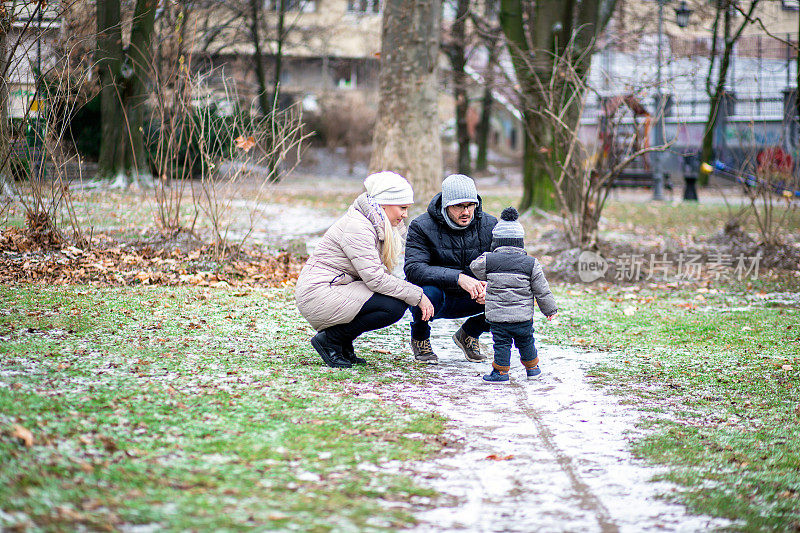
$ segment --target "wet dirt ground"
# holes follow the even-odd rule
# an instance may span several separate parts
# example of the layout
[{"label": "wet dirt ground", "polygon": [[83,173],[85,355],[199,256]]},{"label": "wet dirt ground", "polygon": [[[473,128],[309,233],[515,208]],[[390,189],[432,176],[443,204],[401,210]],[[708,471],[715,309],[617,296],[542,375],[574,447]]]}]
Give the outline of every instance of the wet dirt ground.
[{"label": "wet dirt ground", "polygon": [[[488,384],[480,378],[490,370],[490,360],[484,363],[469,363],[450,338],[460,324],[451,320],[433,322],[432,343],[441,363],[428,369],[429,379],[425,386],[403,386],[393,392],[414,408],[436,411],[451,420],[447,436],[453,445],[445,447],[439,458],[430,462],[419,462],[407,467],[419,483],[445,495],[436,507],[419,510],[417,531],[595,532],[702,531],[730,524],[726,521],[688,514],[685,508],[659,497],[675,489],[668,483],[649,481],[659,470],[634,458],[629,450],[629,439],[637,432],[636,421],[642,414],[590,384],[587,374],[592,364],[607,355],[539,344],[541,376],[528,380],[516,354],[512,351],[511,381],[505,384]],[[489,333],[482,337],[483,354],[491,354],[491,337]]]}]

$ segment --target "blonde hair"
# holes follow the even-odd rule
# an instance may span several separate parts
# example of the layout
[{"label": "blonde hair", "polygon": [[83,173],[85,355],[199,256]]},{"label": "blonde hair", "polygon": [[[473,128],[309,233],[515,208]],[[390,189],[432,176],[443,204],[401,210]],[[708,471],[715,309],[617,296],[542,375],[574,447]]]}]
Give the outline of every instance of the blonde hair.
[{"label": "blonde hair", "polygon": [[396,228],[392,227],[388,217],[382,208],[381,213],[383,219],[385,236],[381,252],[381,262],[387,269],[391,273],[397,265],[399,261],[400,254],[402,250],[402,240],[399,233]]}]

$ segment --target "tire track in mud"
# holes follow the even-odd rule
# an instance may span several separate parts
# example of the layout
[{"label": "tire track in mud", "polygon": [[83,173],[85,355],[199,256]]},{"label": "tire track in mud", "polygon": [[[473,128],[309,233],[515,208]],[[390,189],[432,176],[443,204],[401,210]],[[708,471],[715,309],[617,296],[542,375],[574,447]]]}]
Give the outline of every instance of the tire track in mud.
[{"label": "tire track in mud", "polygon": [[520,398],[518,406],[538,429],[538,434],[543,444],[555,458],[562,470],[570,480],[574,492],[582,509],[596,513],[599,530],[604,533],[618,533],[619,528],[611,517],[609,511],[598,497],[592,491],[588,484],[583,481],[573,465],[572,459],[555,444],[552,432],[542,419],[537,410],[530,405],[527,389],[518,382],[510,383]]}]

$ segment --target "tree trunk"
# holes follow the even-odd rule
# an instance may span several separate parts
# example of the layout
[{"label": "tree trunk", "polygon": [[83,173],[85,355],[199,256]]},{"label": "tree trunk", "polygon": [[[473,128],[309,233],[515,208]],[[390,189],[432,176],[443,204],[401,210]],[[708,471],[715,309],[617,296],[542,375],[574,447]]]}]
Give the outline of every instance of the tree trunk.
[{"label": "tree trunk", "polygon": [[[256,79],[258,86],[258,99],[262,114],[267,115],[272,108],[269,97],[269,93],[267,89],[267,77],[263,62],[263,51],[261,47],[260,22],[262,17],[263,0],[250,0],[250,30],[251,40],[254,50],[254,58]],[[284,0],[277,0],[282,4]]]},{"label": "tree trunk", "polygon": [[481,117],[476,132],[477,152],[475,166],[475,171],[485,171],[488,166],[488,140],[492,110],[494,102],[491,83],[487,83],[483,91],[481,110]]},{"label": "tree trunk", "polygon": [[465,71],[466,61],[466,20],[469,12],[470,0],[458,0],[456,16],[451,28],[452,41],[449,47],[449,55],[453,73],[453,92],[455,101],[456,121],[456,134],[458,149],[457,169],[460,174],[470,175],[471,169],[470,140],[467,123],[467,114],[469,106],[468,92],[467,90],[468,78]]},{"label": "tree trunk", "polygon": [[420,0],[416,2],[401,0],[386,0],[383,18],[381,64],[379,80],[379,101],[370,166],[370,172],[386,170],[395,171],[407,178],[414,187],[417,198],[424,199],[439,191],[442,177],[442,158],[438,109],[438,71],[440,0]]},{"label": "tree trunk", "polygon": [[135,182],[141,185],[152,185],[152,180],[144,146],[145,83],[151,60],[150,45],[154,27],[155,0],[138,0],[134,12],[130,45],[127,51],[123,48],[121,25],[121,0],[98,0],[96,4],[98,34],[97,39],[97,60],[101,89],[101,127],[102,135],[98,166],[98,176],[115,178],[114,186],[127,186]]},{"label": "tree trunk", "polygon": [[[556,88],[550,88],[554,69],[563,60],[568,62],[582,81],[586,79],[594,39],[606,25],[614,9],[615,0],[541,0],[523,5],[523,0],[501,0],[500,21],[522,96],[522,103],[527,133],[524,155],[523,172],[524,195],[519,209],[524,210],[532,206],[549,209],[556,205],[554,186],[551,179],[554,165],[563,150],[550,130],[549,120],[535,119],[536,111],[550,105],[566,105],[564,95],[569,95],[572,88],[565,86],[566,80],[556,80]],[[578,127],[578,102],[574,102],[567,114],[570,127]],[[565,198],[573,198],[572,191],[565,190]]]},{"label": "tree trunk", "polygon": [[0,197],[14,195],[13,179],[10,170],[10,128],[8,122],[8,99],[9,93],[7,81],[8,61],[8,54],[7,33],[11,26],[8,10],[3,8],[0,12]]},{"label": "tree trunk", "polygon": [[488,139],[493,106],[494,102],[492,91],[494,84],[494,66],[497,55],[497,40],[493,37],[487,43],[488,55],[486,72],[484,74],[484,86],[481,107],[481,116],[476,133],[477,153],[475,167],[476,171],[484,171],[487,169],[488,153]]},{"label": "tree trunk", "polygon": [[[715,154],[714,147],[714,140],[719,110],[722,98],[725,96],[727,76],[730,63],[730,58],[733,48],[732,44],[726,45],[720,62],[719,73],[714,92],[710,97],[709,113],[706,122],[702,143],[701,161],[709,163],[713,166]],[[697,184],[704,186],[708,184],[709,174],[701,171]]]},{"label": "tree trunk", "polygon": [[533,100],[541,100],[534,73],[529,63],[530,46],[525,31],[522,0],[501,0],[500,23],[506,38],[509,52],[522,95],[522,110],[525,133],[522,170],[523,196],[519,206],[520,211],[525,211],[534,206],[549,210],[554,207],[554,188],[539,149],[552,146],[547,140],[547,125],[533,113]]},{"label": "tree trunk", "polygon": [[[747,13],[734,33],[732,26],[732,20],[735,13],[732,8],[732,0],[725,0],[717,3],[717,9],[723,11],[724,22],[723,37],[725,44],[721,59],[715,88],[713,93],[709,94],[710,100],[710,109],[705,128],[702,142],[701,161],[712,164],[715,156],[713,144],[718,116],[719,107],[722,100],[725,96],[727,75],[735,45],[746,25],[752,21],[752,15],[760,0],[751,0]],[[716,48],[717,26],[720,14],[718,11],[712,34],[713,38],[711,63],[712,67],[709,71],[707,81],[707,93],[713,71],[714,53]],[[699,172],[698,185],[708,185],[709,174],[705,172]]]},{"label": "tree trunk", "polygon": [[280,81],[282,66],[282,57],[284,38],[284,29],[286,0],[277,0],[279,6],[277,27],[276,32],[276,49],[272,99],[273,105],[277,105],[279,99]]},{"label": "tree trunk", "polygon": [[537,207],[542,209],[551,210],[555,209],[557,205],[554,185],[550,176],[548,165],[551,154],[543,153],[542,147],[553,147],[553,143],[550,137],[549,125],[533,112],[527,110],[523,115],[526,133],[524,139],[523,164],[523,196],[519,205],[520,211],[524,211],[532,207]]}]

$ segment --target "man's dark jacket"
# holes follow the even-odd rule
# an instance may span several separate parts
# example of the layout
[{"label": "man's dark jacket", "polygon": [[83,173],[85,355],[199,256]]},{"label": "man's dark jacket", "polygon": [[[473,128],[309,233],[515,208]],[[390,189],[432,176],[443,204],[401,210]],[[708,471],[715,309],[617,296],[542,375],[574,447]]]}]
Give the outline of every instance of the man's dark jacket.
[{"label": "man's dark jacket", "polygon": [[462,273],[474,278],[469,264],[483,253],[490,250],[492,239],[492,230],[497,222],[496,218],[482,211],[482,200],[478,195],[479,203],[470,224],[464,230],[454,230],[446,222],[442,213],[441,192],[430,201],[426,212],[414,219],[409,225],[407,236],[404,266],[404,271],[408,281],[418,286],[433,285],[448,291],[461,290],[458,286],[458,276]]}]

